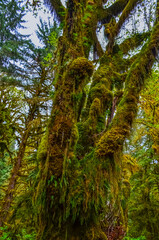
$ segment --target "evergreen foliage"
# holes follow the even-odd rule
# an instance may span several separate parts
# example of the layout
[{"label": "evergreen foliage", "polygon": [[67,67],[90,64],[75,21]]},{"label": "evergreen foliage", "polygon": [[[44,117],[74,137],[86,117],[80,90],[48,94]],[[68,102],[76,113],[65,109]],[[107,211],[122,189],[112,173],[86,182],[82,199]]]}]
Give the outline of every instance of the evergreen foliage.
[{"label": "evergreen foliage", "polygon": [[2,0],[0,3],[0,70],[4,72],[9,72],[13,74],[16,70],[16,64],[14,64],[18,61],[22,61],[23,59],[23,54],[27,45],[26,37],[22,35],[18,32],[18,29],[23,28],[23,24],[24,22],[23,18],[25,14],[24,7],[22,7],[22,1],[10,0]]}]

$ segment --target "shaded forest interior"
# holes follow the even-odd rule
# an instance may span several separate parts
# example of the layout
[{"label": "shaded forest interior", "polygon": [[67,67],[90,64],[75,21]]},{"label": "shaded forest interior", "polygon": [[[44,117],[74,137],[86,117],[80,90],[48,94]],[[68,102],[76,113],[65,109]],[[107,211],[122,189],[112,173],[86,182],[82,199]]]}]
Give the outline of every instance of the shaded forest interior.
[{"label": "shaded forest interior", "polygon": [[[69,0],[65,1],[59,0],[0,0],[0,6],[0,240],[159,240],[159,86],[159,0]],[[41,16],[36,34],[41,46],[34,44],[28,35],[20,33],[25,23],[24,19],[29,12],[36,16],[47,14],[48,8],[52,17],[45,22]]]}]

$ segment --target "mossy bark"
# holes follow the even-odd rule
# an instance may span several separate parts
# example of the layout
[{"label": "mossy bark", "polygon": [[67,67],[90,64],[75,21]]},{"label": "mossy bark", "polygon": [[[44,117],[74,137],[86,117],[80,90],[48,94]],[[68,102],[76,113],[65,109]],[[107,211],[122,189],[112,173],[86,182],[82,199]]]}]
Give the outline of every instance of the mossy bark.
[{"label": "mossy bark", "polygon": [[[93,71],[93,64],[84,57],[82,24],[83,8],[86,4],[83,0],[79,1],[75,0],[69,0],[67,3],[66,22],[63,37],[59,39],[58,66],[56,74],[57,83],[56,84],[56,93],[53,102],[53,107],[48,128],[47,152],[42,162],[41,167],[40,180],[35,198],[39,203],[39,198],[43,204],[43,206],[41,206],[38,218],[40,226],[37,239],[64,239],[68,233],[69,239],[79,239],[78,234],[72,230],[75,226],[75,223],[72,227],[67,224],[63,224],[63,219],[64,207],[61,201],[61,197],[63,189],[64,179],[66,169],[66,165],[74,156],[74,147],[78,138],[78,132],[76,125],[78,116],[77,111],[77,103],[75,99],[76,95],[80,94],[87,83]],[[77,227],[77,233],[79,230]]]},{"label": "mossy bark", "polygon": [[[81,109],[76,105],[81,101],[84,87],[88,83],[93,71],[93,64],[87,59],[89,47],[93,43],[88,41],[88,47],[85,43],[86,40],[83,34],[88,34],[92,27],[91,22],[94,18],[92,10],[95,6],[99,6],[95,0],[90,3],[92,7],[87,8],[90,2],[79,0],[68,0],[63,36],[59,39],[58,60],[58,64],[56,76],[56,93],[54,98],[52,111],[46,139],[47,145],[47,150],[44,155],[42,154],[39,182],[35,198],[38,211],[38,234],[37,239],[46,240],[81,239],[85,240],[96,239],[107,239],[105,231],[109,224],[106,216],[110,210],[114,215],[118,214],[120,219],[124,222],[121,209],[119,197],[116,201],[111,196],[116,196],[119,192],[119,183],[121,180],[121,155],[124,142],[129,133],[137,111],[137,106],[139,95],[145,79],[151,70],[152,65],[155,60],[159,36],[159,26],[157,24],[152,34],[150,41],[143,49],[139,57],[132,66],[127,75],[127,67],[123,56],[121,56],[120,49],[116,50],[113,45],[112,51],[107,51],[101,59],[100,66],[93,76],[92,82],[88,96],[87,103],[82,105],[86,107],[80,116]],[[105,112],[112,108],[111,104],[114,98],[112,91],[114,87],[119,90],[123,88],[123,82],[125,82],[125,88],[120,103],[116,103],[116,115],[110,119],[112,120],[106,128],[105,118],[109,115]],[[87,20],[88,30],[83,25],[83,19],[88,10],[90,15]],[[120,7],[116,12],[120,13],[126,5],[128,1],[119,1]],[[111,198],[112,210],[109,204]]]}]

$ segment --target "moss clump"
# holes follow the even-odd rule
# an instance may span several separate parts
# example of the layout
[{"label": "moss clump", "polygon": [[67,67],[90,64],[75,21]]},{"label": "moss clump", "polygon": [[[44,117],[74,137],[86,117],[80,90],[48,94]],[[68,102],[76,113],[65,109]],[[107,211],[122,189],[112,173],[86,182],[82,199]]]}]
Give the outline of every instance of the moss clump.
[{"label": "moss clump", "polygon": [[[74,78],[75,78],[75,87],[77,90],[80,86],[80,88],[86,84],[88,80],[91,76],[93,72],[93,66],[92,62],[87,59],[83,57],[80,57],[71,62],[71,63],[69,67],[69,75]],[[86,81],[83,81],[84,80]]]},{"label": "moss clump", "polygon": [[76,147],[77,154],[80,158],[90,151],[91,151],[95,144],[95,135],[97,130],[96,129],[98,121],[98,119],[102,112],[101,102],[99,98],[95,98],[92,103],[89,111],[89,115],[87,120],[83,123],[78,124],[79,132],[79,140]]},{"label": "moss clump", "polygon": [[101,78],[100,79],[100,75],[98,79],[97,77],[98,73],[97,75],[94,75],[92,86],[93,87],[100,83],[100,84],[104,84],[109,90],[111,87],[110,80],[107,78],[106,77],[108,73],[105,73],[105,77]]},{"label": "moss clump", "polygon": [[114,127],[111,131],[107,131],[101,138],[98,144],[96,152],[97,156],[101,158],[102,157],[110,156],[110,155],[115,153],[118,148],[122,146],[124,140],[126,135],[127,135],[128,131],[128,130],[124,128],[122,129],[119,127]]},{"label": "moss clump", "polygon": [[107,77],[109,76],[108,73],[110,71],[108,67],[104,66],[102,67],[101,67],[97,70],[93,76],[93,78],[92,87],[93,87],[98,84],[98,83],[103,84],[109,88],[110,90],[110,81]]}]

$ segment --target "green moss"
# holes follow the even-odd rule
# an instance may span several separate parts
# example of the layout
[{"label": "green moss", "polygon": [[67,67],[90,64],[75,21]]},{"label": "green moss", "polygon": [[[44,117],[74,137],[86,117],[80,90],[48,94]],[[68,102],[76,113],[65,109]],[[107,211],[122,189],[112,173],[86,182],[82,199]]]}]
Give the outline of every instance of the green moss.
[{"label": "green moss", "polygon": [[93,65],[91,61],[88,61],[88,59],[83,57],[78,57],[80,58],[77,58],[73,61],[72,62],[69,67],[70,69],[70,75],[77,76],[75,75],[80,75],[78,76],[83,77],[88,74],[90,76],[92,75],[93,69]]},{"label": "green moss", "polygon": [[123,95],[123,90],[118,90],[114,93],[114,97],[116,97],[121,100],[121,98]]},{"label": "green moss", "polygon": [[38,146],[37,157],[38,161],[45,161],[46,159],[47,154],[48,140],[48,133],[45,133],[41,140],[39,147]]},{"label": "green moss", "polygon": [[118,148],[122,146],[124,140],[126,135],[127,135],[127,129],[122,129],[119,127],[114,127],[111,131],[107,131],[101,138],[98,144],[96,152],[97,156],[101,158],[101,157],[105,157],[111,155],[109,154],[114,154]]},{"label": "green moss", "polygon": [[92,87],[93,87],[98,84],[98,83],[103,84],[108,88],[110,89],[110,80],[107,78],[109,75],[108,76],[109,68],[105,66],[104,66],[102,67],[101,67],[97,70],[93,76],[93,78]]},{"label": "green moss", "polygon": [[97,133],[101,133],[105,128],[106,123],[105,118],[105,114],[101,115],[99,115],[97,123],[96,128]]},{"label": "green moss", "polygon": [[148,32],[145,32],[141,33],[137,33],[131,36],[131,37],[124,40],[119,47],[120,47],[120,50],[124,53],[122,54],[127,54],[129,51],[134,49],[142,44],[144,40],[148,40],[147,39],[150,35],[150,33]]},{"label": "green moss", "polygon": [[79,133],[79,140],[76,147],[76,152],[79,157],[86,155],[84,154],[90,152],[95,145],[96,139],[96,133],[100,132],[98,131],[105,128],[105,118],[102,114],[102,107],[101,102],[99,98],[95,98],[92,103],[89,112],[89,116],[87,120],[83,123],[79,123],[78,125]]},{"label": "green moss", "polygon": [[[82,154],[87,153],[91,150],[91,148],[95,146],[97,140],[97,136],[99,132],[105,128],[105,125],[106,111],[111,105],[112,100],[113,96],[111,91],[110,90],[111,86],[111,82],[110,79],[105,78],[108,76],[109,68],[104,66],[101,66],[96,72],[93,76],[93,80],[90,89],[85,113],[86,119],[84,116],[82,120],[87,119],[83,122],[83,126],[81,126],[82,133],[79,138],[78,145],[78,149],[82,148]],[[81,157],[81,152],[79,154]]]},{"label": "green moss", "polygon": [[99,98],[102,103],[103,103],[105,109],[106,108],[107,108],[112,100],[112,92],[109,90],[108,89],[104,84],[99,83],[97,84],[92,89],[91,87],[90,94],[90,98],[92,102],[93,102],[93,101],[95,98]]},{"label": "green moss", "polygon": [[77,124],[79,133],[79,139],[76,146],[76,153],[77,157],[81,159],[85,154],[87,151],[87,153],[91,151],[93,146],[94,146],[94,143],[93,143],[91,138],[92,134],[93,131],[94,133],[94,130],[90,123],[88,121],[83,124],[84,123],[79,123]]},{"label": "green moss", "polygon": [[87,59],[83,57],[79,57],[73,61],[72,62],[69,67],[69,76],[75,78],[75,89],[78,89],[80,86],[80,89],[88,83],[89,79],[91,76],[93,72],[94,67],[93,66],[92,62]]},{"label": "green moss", "polygon": [[112,83],[115,88],[119,90],[119,89],[123,89],[123,83],[125,82],[126,74],[126,73],[121,74],[116,72],[113,72],[112,77],[111,76]]},{"label": "green moss", "polygon": [[92,103],[90,108],[89,115],[92,119],[93,118],[99,116],[99,115],[101,112],[101,100],[100,102],[99,98],[95,98]]},{"label": "green moss", "polygon": [[73,150],[79,138],[79,134],[77,125],[75,124],[74,124],[71,131],[71,136],[70,145],[70,149],[72,146]]}]

